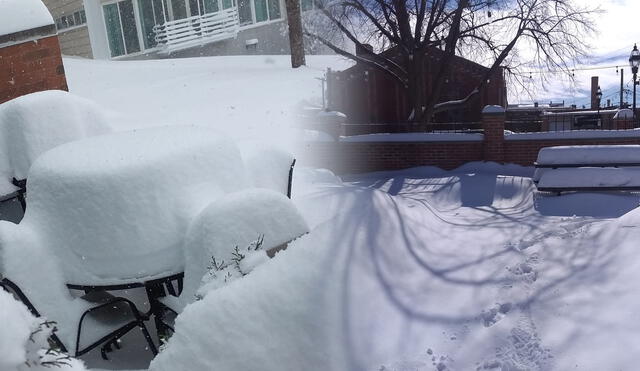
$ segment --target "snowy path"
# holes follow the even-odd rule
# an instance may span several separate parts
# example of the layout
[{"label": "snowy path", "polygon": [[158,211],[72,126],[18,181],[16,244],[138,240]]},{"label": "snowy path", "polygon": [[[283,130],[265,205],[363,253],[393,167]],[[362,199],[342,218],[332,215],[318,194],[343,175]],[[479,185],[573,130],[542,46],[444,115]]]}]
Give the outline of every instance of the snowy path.
[{"label": "snowy path", "polygon": [[[575,368],[590,370],[609,369],[613,365],[629,365],[623,354],[619,355],[604,338],[596,336],[608,322],[621,320],[608,314],[618,306],[615,301],[632,300],[640,291],[626,281],[614,279],[624,259],[611,253],[623,245],[624,233],[607,233],[608,218],[620,216],[638,206],[638,196],[606,194],[578,194],[559,197],[537,197],[530,179],[522,169],[501,169],[502,176],[490,167],[476,173],[469,168],[449,173],[427,169],[425,173],[402,172],[355,180],[349,187],[334,187],[319,191],[305,207],[310,215],[322,205],[325,214],[337,209],[336,234],[343,237],[340,245],[349,252],[343,279],[346,287],[344,329],[353,369],[385,370],[483,370],[542,370]],[[627,329],[619,325],[612,334],[620,339],[631,338],[640,326],[633,324]],[[589,318],[586,325],[576,320],[578,313]],[[629,293],[620,296],[614,290]]]}]

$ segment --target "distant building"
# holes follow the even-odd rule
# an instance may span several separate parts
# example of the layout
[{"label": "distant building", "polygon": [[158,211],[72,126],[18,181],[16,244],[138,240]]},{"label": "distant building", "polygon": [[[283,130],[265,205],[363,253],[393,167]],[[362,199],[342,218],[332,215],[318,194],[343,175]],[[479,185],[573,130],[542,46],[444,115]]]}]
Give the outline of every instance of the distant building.
[{"label": "distant building", "polygon": [[[43,0],[55,19],[63,54],[100,59],[119,59],[154,58],[209,55],[277,54],[289,54],[289,44],[284,20],[286,16],[285,0]],[[310,0],[302,0],[303,9],[311,9]]]},{"label": "distant building", "polygon": [[[328,108],[345,113],[350,124],[366,124],[401,123],[406,122],[410,111],[410,102],[407,92],[396,80],[379,70],[360,64],[358,64],[346,70],[328,74]],[[436,122],[469,122],[480,121],[482,108],[487,105],[496,105],[507,106],[507,98],[504,72],[501,67],[489,78],[489,82],[481,90],[479,96],[463,109],[457,109],[435,115]],[[489,69],[481,65],[456,55],[453,59],[449,76],[445,79],[445,84],[438,102],[462,99],[476,88]],[[425,60],[426,78],[424,82],[427,92],[431,91],[432,84],[444,54],[440,49],[432,48]],[[398,52],[393,49],[384,52],[387,56]]]}]

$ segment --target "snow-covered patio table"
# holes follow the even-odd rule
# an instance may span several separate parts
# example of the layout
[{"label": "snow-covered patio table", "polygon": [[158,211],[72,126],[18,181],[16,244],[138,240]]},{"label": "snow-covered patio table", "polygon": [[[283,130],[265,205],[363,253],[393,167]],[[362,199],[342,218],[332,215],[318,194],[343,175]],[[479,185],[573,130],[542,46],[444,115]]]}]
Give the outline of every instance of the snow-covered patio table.
[{"label": "snow-covered patio table", "polygon": [[183,237],[191,220],[208,204],[226,193],[243,188],[246,183],[244,169],[238,149],[232,141],[210,129],[182,126],[149,129],[99,136],[65,144],[43,154],[33,165],[28,176],[29,204],[22,224],[36,234],[43,246],[53,252],[62,264],[66,281],[71,284],[104,286],[153,280],[182,272],[184,264],[182,249]]}]

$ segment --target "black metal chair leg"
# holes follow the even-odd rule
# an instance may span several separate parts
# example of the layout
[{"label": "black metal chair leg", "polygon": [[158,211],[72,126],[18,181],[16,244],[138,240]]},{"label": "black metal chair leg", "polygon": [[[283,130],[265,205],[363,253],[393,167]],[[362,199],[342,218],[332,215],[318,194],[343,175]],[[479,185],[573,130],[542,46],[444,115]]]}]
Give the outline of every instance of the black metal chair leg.
[{"label": "black metal chair leg", "polygon": [[147,329],[141,321],[138,325],[142,332],[148,344],[150,349],[154,356],[158,355],[158,351]]}]

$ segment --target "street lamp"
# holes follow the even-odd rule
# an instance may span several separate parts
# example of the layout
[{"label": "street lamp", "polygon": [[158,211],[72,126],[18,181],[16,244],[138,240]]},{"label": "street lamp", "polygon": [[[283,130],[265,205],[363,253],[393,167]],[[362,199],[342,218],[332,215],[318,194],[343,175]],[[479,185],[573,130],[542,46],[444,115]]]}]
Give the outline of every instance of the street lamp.
[{"label": "street lamp", "polygon": [[640,52],[637,47],[637,44],[634,44],[634,47],[631,53],[629,60],[633,75],[633,85],[634,83],[633,92],[633,113],[635,118],[636,104],[636,86],[638,83],[637,79],[637,75],[640,65]]},{"label": "street lamp", "polygon": [[600,86],[597,87],[596,97],[598,114],[598,119],[597,126],[600,127],[601,127],[601,119],[600,115],[601,99],[603,94],[602,93]]}]

